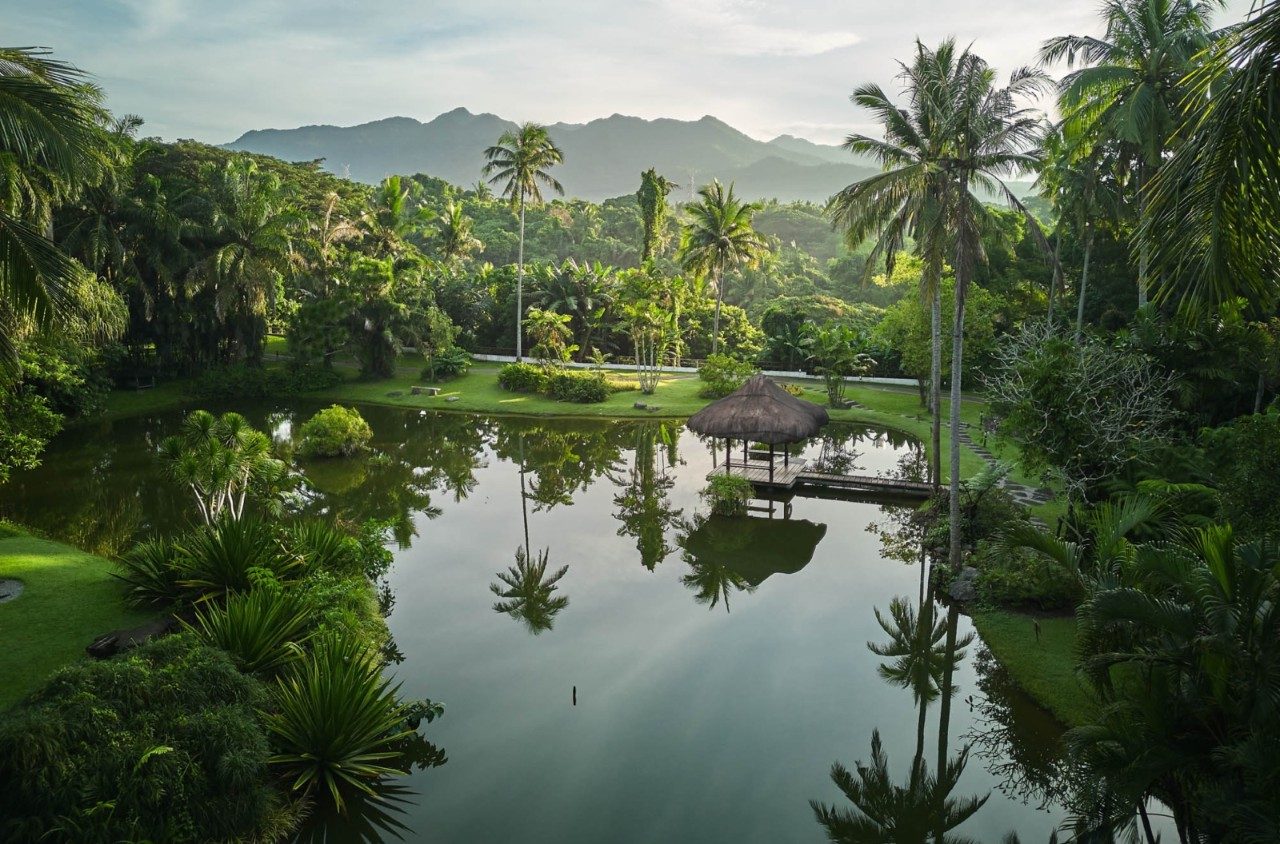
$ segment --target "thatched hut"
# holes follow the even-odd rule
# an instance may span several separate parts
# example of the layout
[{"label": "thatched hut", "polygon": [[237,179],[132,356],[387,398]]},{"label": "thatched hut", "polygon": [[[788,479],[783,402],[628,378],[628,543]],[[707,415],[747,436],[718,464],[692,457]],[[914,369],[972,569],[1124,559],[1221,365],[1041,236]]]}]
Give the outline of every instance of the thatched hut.
[{"label": "thatched hut", "polygon": [[[748,468],[747,447],[751,442],[769,444],[768,482],[774,483],[774,458],[776,445],[795,443],[815,436],[829,421],[829,413],[822,406],[792,396],[763,374],[751,377],[740,389],[702,409],[688,420],[687,427],[696,433],[726,439],[725,474],[732,472],[730,455],[733,440],[741,440],[744,447],[744,469]],[[784,451],[784,466],[790,466],[789,451]]]}]

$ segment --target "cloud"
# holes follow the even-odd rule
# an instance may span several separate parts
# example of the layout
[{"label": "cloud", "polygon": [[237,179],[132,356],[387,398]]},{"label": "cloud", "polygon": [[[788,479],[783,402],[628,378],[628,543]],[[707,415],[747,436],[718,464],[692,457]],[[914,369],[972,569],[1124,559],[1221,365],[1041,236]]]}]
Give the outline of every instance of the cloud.
[{"label": "cloud", "polygon": [[[758,138],[788,133],[834,144],[851,131],[868,131],[867,116],[848,104],[847,95],[857,84],[874,81],[894,89],[895,59],[908,55],[917,36],[929,43],[953,34],[1004,71],[1033,61],[1040,40],[1061,32],[1094,31],[1096,11],[1092,5],[1046,0],[902,0],[894,4],[856,4],[843,0],[651,0],[541,0],[536,4],[511,0],[374,0],[356,5],[346,0],[51,0],[27,3],[9,1],[4,22],[10,43],[46,45],[98,77],[114,110],[143,115],[148,133],[225,143],[248,129],[320,123],[347,125],[400,114],[425,120],[460,105],[517,120],[580,122],[617,112],[640,116],[694,119],[709,113]],[[1238,19],[1251,0],[1231,0],[1222,20]]]}]

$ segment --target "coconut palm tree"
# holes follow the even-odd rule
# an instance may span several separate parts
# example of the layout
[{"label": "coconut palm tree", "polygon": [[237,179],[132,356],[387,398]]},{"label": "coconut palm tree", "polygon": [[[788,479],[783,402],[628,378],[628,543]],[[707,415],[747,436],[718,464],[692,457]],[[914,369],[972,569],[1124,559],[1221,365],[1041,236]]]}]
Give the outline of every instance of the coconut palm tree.
[{"label": "coconut palm tree", "polygon": [[[1073,230],[1082,247],[1083,254],[1077,300],[1075,333],[1076,343],[1082,342],[1084,313],[1092,252],[1099,219],[1114,219],[1121,206],[1115,175],[1118,164],[1113,145],[1106,145],[1089,138],[1067,137],[1059,126],[1047,138],[1043,149],[1044,157],[1037,183],[1042,195],[1051,203],[1058,218],[1055,228],[1054,263],[1055,287],[1060,278],[1061,268],[1058,260],[1063,229]],[[1052,288],[1050,298],[1050,317],[1052,321]]]},{"label": "coconut palm tree", "polygon": [[450,197],[446,203],[445,208],[439,219],[436,232],[439,244],[439,253],[447,262],[456,263],[464,261],[473,254],[483,248],[484,244],[473,235],[473,220],[465,214],[462,203]]},{"label": "coconut palm tree", "polygon": [[486,163],[482,171],[492,185],[501,184],[502,195],[519,211],[519,239],[517,271],[516,340],[516,359],[522,359],[523,345],[522,339],[525,220],[526,203],[542,203],[541,187],[546,186],[561,196],[565,193],[561,184],[548,173],[551,167],[563,162],[563,154],[551,139],[545,127],[532,123],[524,123],[517,130],[504,132],[496,144],[485,150]]},{"label": "coconut palm tree", "polygon": [[1258,6],[1254,15],[1228,38],[1221,39],[1198,69],[1182,81],[1197,109],[1187,111],[1179,136],[1186,140],[1155,177],[1149,193],[1148,218],[1141,236],[1155,268],[1170,281],[1162,295],[1181,294],[1186,301],[1215,303],[1242,296],[1264,303],[1276,300],[1280,236],[1273,222],[1280,218],[1280,122],[1273,118],[1280,110],[1280,4],[1269,2]]},{"label": "coconut palm tree", "polygon": [[361,219],[361,224],[367,238],[372,241],[374,255],[378,257],[399,257],[409,250],[409,237],[414,236],[424,237],[432,233],[431,224],[435,218],[434,212],[419,201],[421,189],[417,182],[394,175],[383,180],[375,190],[373,200]]},{"label": "coconut palm tree", "polygon": [[949,516],[951,565],[958,571],[961,559],[960,437],[965,313],[968,291],[978,263],[985,260],[984,239],[1001,233],[988,206],[976,191],[998,195],[1025,218],[1029,232],[1047,255],[1050,250],[1039,223],[1003,181],[1010,175],[1034,170],[1038,164],[1036,152],[1043,134],[1043,114],[1025,104],[1043,90],[1049,79],[1041,72],[1029,69],[1016,70],[1003,87],[997,87],[995,71],[981,58],[966,50],[955,59],[956,69],[948,98],[948,140],[942,165],[947,177],[946,192],[942,202],[946,223],[951,231],[955,285],[951,364]]},{"label": "coconut palm tree", "polygon": [[754,266],[768,250],[765,240],[752,226],[752,216],[764,207],[762,203],[746,203],[736,198],[732,183],[726,188],[717,180],[697,191],[701,200],[686,207],[689,218],[685,225],[678,260],[686,271],[711,277],[715,286],[716,300],[713,322],[712,354],[718,354],[719,328],[725,272],[731,269]]},{"label": "coconut palm tree", "polygon": [[[1210,31],[1211,14],[1221,5],[1213,0],[1105,0],[1101,9],[1105,32],[1102,38],[1079,35],[1059,36],[1044,42],[1039,55],[1043,64],[1065,63],[1071,71],[1060,82],[1060,106],[1068,131],[1122,143],[1132,164],[1133,183],[1131,197],[1137,201],[1139,224],[1147,222],[1145,187],[1166,153],[1189,89],[1184,78],[1196,66],[1197,58],[1222,33]],[[1138,307],[1147,303],[1149,282],[1149,251],[1144,241],[1138,240]]]},{"label": "coconut palm tree", "polygon": [[71,292],[85,270],[49,240],[52,205],[84,184],[95,181],[103,171],[100,93],[76,67],[47,57],[45,50],[0,48],[0,303],[8,313],[0,314],[0,367],[11,368],[16,362],[16,316],[33,319],[37,326],[48,327],[73,307]]},{"label": "coconut palm tree", "polygon": [[897,254],[911,238],[923,260],[920,295],[931,307],[930,411],[933,415],[930,478],[937,493],[941,483],[941,308],[940,285],[949,234],[945,224],[946,172],[942,165],[950,130],[951,106],[958,68],[954,42],[947,40],[933,51],[916,42],[916,55],[910,65],[900,64],[899,78],[904,84],[908,107],[900,107],[878,84],[861,85],[850,97],[855,104],[872,112],[883,127],[883,139],[857,134],[848,136],[843,147],[858,155],[872,156],[882,164],[883,172],[842,189],[829,200],[826,209],[852,249],[857,247],[874,234],[873,248],[865,265],[867,274],[882,261],[891,276]]}]

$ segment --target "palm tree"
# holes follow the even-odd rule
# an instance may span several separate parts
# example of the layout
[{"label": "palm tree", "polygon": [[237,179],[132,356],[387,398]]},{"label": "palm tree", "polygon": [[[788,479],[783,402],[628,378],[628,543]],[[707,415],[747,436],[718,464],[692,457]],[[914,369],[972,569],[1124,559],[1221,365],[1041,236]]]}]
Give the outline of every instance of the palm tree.
[{"label": "palm tree", "polygon": [[751,223],[753,215],[764,207],[762,203],[744,203],[735,196],[732,183],[727,189],[717,180],[697,191],[701,200],[686,207],[689,219],[685,224],[678,260],[686,271],[703,275],[710,274],[716,289],[716,300],[713,324],[712,354],[718,354],[719,326],[723,297],[724,275],[728,269],[753,266],[768,250],[767,244]]},{"label": "palm tree", "polygon": [[545,127],[532,123],[524,123],[517,130],[504,132],[496,144],[485,150],[486,163],[482,172],[494,186],[502,182],[502,195],[519,211],[519,233],[516,317],[516,359],[522,359],[523,345],[522,341],[525,222],[526,203],[542,203],[541,186],[546,186],[562,196],[565,190],[547,171],[553,166],[563,162],[563,154],[550,138]]},{"label": "palm tree", "polygon": [[[1133,197],[1137,199],[1139,223],[1146,224],[1145,186],[1166,153],[1188,90],[1184,77],[1194,68],[1198,56],[1221,34],[1210,31],[1210,16],[1220,4],[1211,0],[1105,0],[1101,9],[1106,32],[1102,38],[1069,34],[1047,40],[1040,50],[1040,60],[1047,65],[1064,60],[1068,68],[1083,65],[1063,78],[1060,84],[1060,106],[1069,131],[1122,143],[1133,163]],[[1139,240],[1138,295],[1139,308],[1147,303],[1149,280],[1149,251],[1144,241]]]},{"label": "palm tree", "polygon": [[447,262],[454,263],[464,261],[473,254],[483,248],[484,244],[473,235],[473,220],[465,214],[462,203],[451,197],[447,202],[437,228],[437,236],[439,240],[439,253]]},{"label": "palm tree", "polygon": [[102,167],[101,94],[77,68],[48,57],[44,50],[0,48],[0,302],[10,313],[0,315],[0,366],[11,369],[17,357],[14,315],[27,315],[40,327],[49,327],[73,306],[70,291],[79,280],[84,269],[48,239],[52,205],[67,192],[96,179]]},{"label": "palm tree", "polygon": [[[1141,235],[1156,270],[1187,286],[1181,290],[1186,301],[1222,302],[1242,295],[1261,302],[1275,301],[1280,237],[1273,222],[1280,218],[1280,125],[1273,117],[1280,109],[1280,4],[1272,2],[1259,6],[1254,16],[1228,38],[1223,39],[1195,72],[1184,80],[1189,97],[1201,107],[1187,112],[1179,134],[1186,140],[1155,177],[1149,193],[1148,220]],[[1161,292],[1172,295],[1172,285]]]},{"label": "palm tree", "polygon": [[[1076,310],[1075,340],[1082,343],[1084,314],[1091,258],[1098,218],[1112,219],[1118,211],[1120,203],[1114,175],[1117,164],[1113,150],[1089,138],[1067,138],[1059,127],[1051,133],[1044,146],[1045,156],[1038,181],[1041,193],[1052,205],[1058,218],[1055,228],[1054,267],[1055,287],[1062,271],[1058,259],[1063,229],[1073,229],[1083,248],[1083,254]],[[1052,321],[1052,288],[1050,298],[1050,317]]]},{"label": "palm tree", "polygon": [[[1280,833],[1280,807],[1273,792],[1280,742],[1274,729],[1276,700],[1280,700],[1280,673],[1276,667],[1280,636],[1280,548],[1272,538],[1242,544],[1228,526],[1215,525],[1185,534],[1179,541],[1145,543],[1126,562],[1131,580],[1097,588],[1079,608],[1083,670],[1106,704],[1099,723],[1070,731],[1067,739],[1093,775],[1121,796],[1115,815],[1132,818],[1135,805],[1145,825],[1145,800],[1154,796],[1173,809],[1180,841],[1274,841]],[[1128,684],[1113,684],[1117,669]]]},{"label": "palm tree", "polygon": [[490,584],[490,590],[501,599],[493,605],[494,611],[508,615],[523,622],[532,634],[536,635],[552,628],[555,618],[570,602],[567,596],[555,595],[558,583],[567,573],[569,567],[565,565],[551,575],[547,574],[549,550],[543,550],[533,562],[523,546],[516,549],[516,565],[496,575],[501,582]]},{"label": "palm tree", "polygon": [[949,528],[951,566],[960,569],[962,526],[960,511],[960,438],[965,311],[968,289],[979,261],[985,260],[984,237],[1000,236],[991,211],[974,189],[997,194],[1025,217],[1029,232],[1047,254],[1050,249],[1038,222],[1002,180],[1013,173],[1034,170],[1039,162],[1034,152],[1043,134],[1043,115],[1022,104],[1037,95],[1048,81],[1042,72],[1023,68],[1013,73],[1005,86],[997,88],[995,71],[983,60],[967,50],[955,60],[956,72],[948,106],[948,139],[942,166],[948,177],[943,204],[945,220],[953,235],[955,286],[951,368]]},{"label": "palm tree", "polygon": [[220,312],[231,316],[234,322],[234,341],[252,362],[259,362],[264,348],[267,316],[275,301],[278,284],[292,252],[292,239],[301,222],[301,217],[286,194],[278,176],[260,172],[255,162],[247,159],[231,159],[221,168],[207,167],[204,174],[212,183],[206,204],[205,225],[208,236],[219,246],[196,268],[197,276],[212,285]]},{"label": "palm tree", "polygon": [[972,840],[950,833],[979,811],[990,796],[955,798],[952,794],[967,764],[967,751],[942,765],[932,776],[923,760],[915,762],[906,785],[895,785],[890,778],[887,755],[883,751],[879,731],[875,730],[872,735],[870,764],[858,763],[855,774],[838,762],[832,765],[831,779],[853,806],[853,810],[824,805],[816,800],[809,801],[817,820],[825,829],[829,840],[843,844],[878,844],[883,841],[898,844],[967,844]]},{"label": "palm tree", "polygon": [[165,439],[160,446],[161,457],[170,476],[190,489],[196,497],[198,508],[206,524],[212,525],[224,516],[232,521],[241,519],[249,492],[256,487],[260,489],[275,484],[285,473],[285,464],[271,456],[271,441],[266,435],[252,428],[242,415],[229,412],[219,417],[203,410],[194,411],[183,421],[180,432]]},{"label": "palm tree", "polygon": [[951,90],[956,86],[957,57],[953,41],[946,41],[932,52],[917,41],[916,55],[911,65],[900,64],[900,78],[905,84],[909,108],[900,108],[878,84],[860,86],[850,97],[855,104],[872,112],[883,126],[883,140],[857,134],[848,136],[843,147],[856,154],[874,156],[885,171],[844,188],[829,200],[826,211],[841,230],[851,248],[857,248],[874,233],[875,241],[865,266],[867,274],[883,260],[887,275],[892,275],[896,255],[911,237],[924,262],[920,293],[931,309],[930,411],[933,415],[930,479],[937,494],[941,483],[941,308],[940,285],[948,234],[945,223],[946,173],[942,166],[949,135]]},{"label": "palm tree", "polygon": [[372,203],[363,216],[361,221],[367,237],[373,241],[375,257],[398,257],[409,249],[409,237],[414,236],[425,236],[431,233],[430,225],[435,218],[434,211],[419,202],[421,189],[418,183],[412,180],[404,181],[398,174],[384,179],[375,191]]},{"label": "palm tree", "polygon": [[575,338],[578,346],[578,360],[585,360],[591,350],[593,335],[603,325],[606,314],[614,301],[614,270],[597,262],[587,263],[568,258],[552,276],[540,292],[539,298],[543,307],[572,317]]}]

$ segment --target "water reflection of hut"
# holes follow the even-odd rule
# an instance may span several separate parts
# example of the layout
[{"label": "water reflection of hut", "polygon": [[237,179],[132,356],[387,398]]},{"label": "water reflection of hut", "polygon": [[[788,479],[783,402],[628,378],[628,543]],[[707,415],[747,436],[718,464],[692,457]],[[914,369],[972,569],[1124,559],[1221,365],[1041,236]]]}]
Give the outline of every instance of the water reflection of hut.
[{"label": "water reflection of hut", "polygon": [[[803,468],[803,461],[790,461],[789,450],[785,450],[782,469],[775,468],[776,445],[796,443],[814,436],[830,421],[828,411],[819,405],[792,396],[765,375],[755,375],[734,392],[702,409],[688,420],[687,427],[696,433],[726,440],[725,474],[739,474],[757,483],[790,485]],[[767,467],[753,464],[749,452],[749,443],[766,443],[769,447]],[[743,460],[736,465],[732,459],[732,446],[734,439],[743,442]]]},{"label": "water reflection of hut", "polygon": [[757,586],[771,575],[796,573],[805,567],[812,559],[818,544],[825,535],[828,526],[801,519],[771,519],[755,517],[727,517],[713,515],[703,520],[680,541],[695,565],[726,569],[736,574],[751,587]]}]

